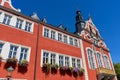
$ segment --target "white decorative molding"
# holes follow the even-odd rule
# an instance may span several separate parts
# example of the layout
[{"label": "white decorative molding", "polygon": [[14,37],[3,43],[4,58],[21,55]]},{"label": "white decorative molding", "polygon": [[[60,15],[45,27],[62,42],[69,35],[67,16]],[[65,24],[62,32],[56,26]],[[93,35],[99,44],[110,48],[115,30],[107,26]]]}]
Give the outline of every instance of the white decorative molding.
[{"label": "white decorative molding", "polygon": [[15,9],[12,5],[12,4],[11,0],[2,0],[1,4],[0,5],[3,6],[4,6],[5,3],[8,3],[11,8],[16,11],[21,12],[21,10],[19,9]]},{"label": "white decorative molding", "polygon": [[110,53],[108,53],[108,54],[110,58],[110,60],[112,64],[112,68],[114,71],[115,76],[115,80],[117,80],[116,74],[115,71],[113,64],[112,59],[110,55]]},{"label": "white decorative molding", "polygon": [[88,74],[86,64],[85,55],[83,45],[81,38],[80,40],[80,46],[82,57],[83,61],[82,59],[83,63],[83,67],[85,71],[85,80],[90,80],[88,78]]}]

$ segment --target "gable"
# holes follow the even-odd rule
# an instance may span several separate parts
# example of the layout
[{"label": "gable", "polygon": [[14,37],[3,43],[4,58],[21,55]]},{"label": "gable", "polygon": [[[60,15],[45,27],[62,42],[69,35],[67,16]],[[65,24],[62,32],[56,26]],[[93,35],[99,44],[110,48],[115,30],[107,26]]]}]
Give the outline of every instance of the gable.
[{"label": "gable", "polygon": [[84,29],[81,33],[81,37],[89,41],[98,46],[102,47],[106,49],[108,49],[106,46],[106,45],[100,34],[98,29],[96,27],[92,21],[91,17],[90,20],[89,18],[87,22],[86,20],[86,24]]},{"label": "gable", "polygon": [[15,9],[12,5],[12,4],[11,0],[0,0],[0,5],[10,9],[13,10],[20,12],[20,9]]}]

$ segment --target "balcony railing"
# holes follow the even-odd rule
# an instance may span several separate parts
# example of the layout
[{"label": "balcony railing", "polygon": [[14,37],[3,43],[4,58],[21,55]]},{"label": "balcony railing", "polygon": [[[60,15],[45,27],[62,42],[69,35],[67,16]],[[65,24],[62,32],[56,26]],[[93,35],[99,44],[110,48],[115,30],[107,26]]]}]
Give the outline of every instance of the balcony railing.
[{"label": "balcony railing", "polygon": [[104,68],[97,68],[96,70],[98,75],[99,74],[106,74],[115,75],[113,70],[111,70]]}]

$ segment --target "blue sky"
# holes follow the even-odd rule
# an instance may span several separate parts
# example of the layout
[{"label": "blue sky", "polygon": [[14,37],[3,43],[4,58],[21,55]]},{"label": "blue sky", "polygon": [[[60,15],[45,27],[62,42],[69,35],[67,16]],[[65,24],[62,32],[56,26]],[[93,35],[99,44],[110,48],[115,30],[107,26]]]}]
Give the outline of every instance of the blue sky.
[{"label": "blue sky", "polygon": [[65,27],[68,27],[71,33],[75,31],[75,19],[77,7],[80,10],[85,21],[86,20],[87,20],[89,14],[90,14],[94,23],[98,29],[106,44],[110,50],[112,58],[114,63],[120,62],[120,47],[119,49],[120,43],[120,21],[120,8],[119,10],[120,4],[119,6],[120,1],[118,0],[12,0],[12,3],[15,8],[20,8],[22,13],[28,16],[32,14],[34,12],[36,12],[40,18],[41,19],[46,18],[48,23],[53,25],[55,26],[59,26],[57,25],[61,24]]}]

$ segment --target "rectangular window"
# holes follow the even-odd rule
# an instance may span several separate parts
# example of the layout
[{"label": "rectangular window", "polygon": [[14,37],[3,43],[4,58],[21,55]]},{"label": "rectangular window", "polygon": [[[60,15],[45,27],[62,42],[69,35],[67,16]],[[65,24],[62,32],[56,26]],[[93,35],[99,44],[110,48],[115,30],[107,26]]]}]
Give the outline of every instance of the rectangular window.
[{"label": "rectangular window", "polygon": [[51,64],[55,64],[56,60],[56,55],[55,54],[51,54]]},{"label": "rectangular window", "polygon": [[73,38],[70,37],[69,39],[70,41],[70,45],[73,45]]},{"label": "rectangular window", "polygon": [[58,33],[58,41],[62,41],[62,34]]},{"label": "rectangular window", "polygon": [[68,66],[69,68],[69,57],[65,57],[65,66]]},{"label": "rectangular window", "polygon": [[59,66],[63,66],[63,61],[64,63],[63,59],[63,56],[59,56]]},{"label": "rectangular window", "polygon": [[44,28],[44,37],[49,37],[49,29]]},{"label": "rectangular window", "polygon": [[16,57],[18,47],[13,45],[10,45],[10,49],[8,57],[11,58]]},{"label": "rectangular window", "polygon": [[72,67],[76,67],[76,65],[75,58],[72,58]]},{"label": "rectangular window", "polygon": [[47,52],[43,52],[43,63],[48,63],[49,61],[49,53]]},{"label": "rectangular window", "polygon": [[21,48],[20,56],[19,61],[24,60],[28,59],[27,58],[28,49],[26,48]]},{"label": "rectangular window", "polygon": [[12,17],[12,16],[6,14],[4,15],[3,24],[5,24],[9,25],[10,21]]},{"label": "rectangular window", "polygon": [[17,28],[21,29],[22,27],[23,20],[17,18],[16,27]]},{"label": "rectangular window", "polygon": [[80,59],[77,59],[77,68],[81,68],[81,66]]},{"label": "rectangular window", "polygon": [[74,44],[77,48],[78,44],[77,39],[74,39]]},{"label": "rectangular window", "polygon": [[1,55],[2,48],[4,44],[2,43],[0,43],[0,53]]},{"label": "rectangular window", "polygon": [[68,36],[64,35],[64,43],[68,43],[67,37]]},{"label": "rectangular window", "polygon": [[30,32],[32,23],[28,22],[27,21],[25,27],[25,31],[26,31]]},{"label": "rectangular window", "polygon": [[51,39],[55,39],[55,31],[51,31]]}]

